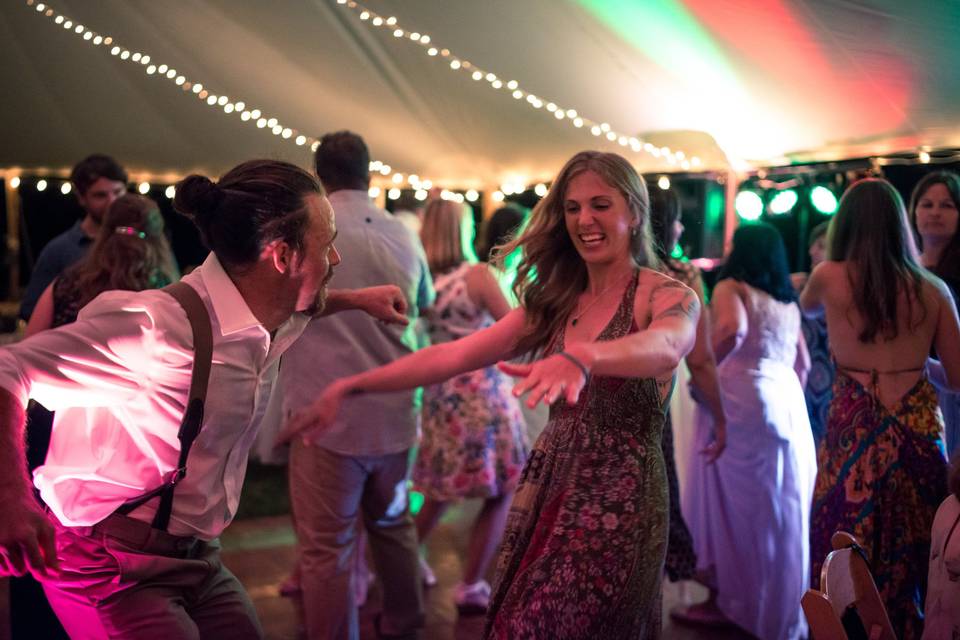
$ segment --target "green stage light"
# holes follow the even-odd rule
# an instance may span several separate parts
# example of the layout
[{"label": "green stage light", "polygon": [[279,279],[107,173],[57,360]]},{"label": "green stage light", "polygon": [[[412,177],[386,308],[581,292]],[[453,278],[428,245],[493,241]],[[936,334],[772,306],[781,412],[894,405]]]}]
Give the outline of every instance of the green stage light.
[{"label": "green stage light", "polygon": [[670,257],[674,259],[681,260],[684,256],[684,251],[678,242],[674,247],[671,253]]},{"label": "green stage light", "polygon": [[818,185],[811,190],[810,197],[811,202],[816,210],[822,214],[831,215],[836,211],[838,205],[838,201],[836,196],[829,188]]},{"label": "green stage light", "polygon": [[786,189],[776,194],[771,201],[769,205],[770,214],[781,215],[790,212],[796,204],[798,200],[798,193],[793,189]]},{"label": "green stage light", "polygon": [[422,493],[415,491],[409,491],[409,503],[410,513],[413,515],[417,515],[422,508],[425,498]]},{"label": "green stage light", "polygon": [[740,218],[746,221],[755,221],[759,219],[763,211],[763,203],[761,197],[754,191],[745,190],[740,192],[736,197],[735,202],[735,209]]}]

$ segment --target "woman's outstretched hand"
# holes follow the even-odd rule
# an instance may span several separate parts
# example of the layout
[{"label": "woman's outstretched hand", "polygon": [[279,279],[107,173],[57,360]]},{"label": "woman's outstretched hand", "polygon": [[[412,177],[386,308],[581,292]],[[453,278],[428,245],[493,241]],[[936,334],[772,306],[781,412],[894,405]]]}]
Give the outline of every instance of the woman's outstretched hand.
[{"label": "woman's outstretched hand", "polygon": [[290,417],[286,422],[278,437],[279,443],[287,443],[300,434],[306,444],[312,444],[328,431],[333,424],[344,396],[348,393],[348,388],[341,380],[337,380],[326,387],[315,402]]},{"label": "woman's outstretched hand", "polygon": [[522,378],[513,388],[513,394],[518,397],[525,393],[529,394],[525,404],[530,408],[534,408],[541,402],[548,406],[563,397],[569,405],[575,405],[583,388],[587,382],[588,371],[561,354],[556,354],[540,360],[526,364],[516,364],[508,362],[499,362],[498,367],[505,373],[512,376]]}]

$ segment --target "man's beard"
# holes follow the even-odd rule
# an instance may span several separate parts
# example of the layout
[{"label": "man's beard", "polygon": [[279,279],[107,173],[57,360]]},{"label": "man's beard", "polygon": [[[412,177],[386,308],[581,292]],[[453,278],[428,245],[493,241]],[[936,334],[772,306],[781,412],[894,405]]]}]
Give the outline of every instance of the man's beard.
[{"label": "man's beard", "polygon": [[306,313],[311,316],[316,316],[322,313],[325,307],[327,299],[328,287],[330,281],[333,275],[333,271],[331,268],[330,271],[320,287],[315,299],[305,312]]},{"label": "man's beard", "polygon": [[306,313],[311,316],[316,316],[321,314],[325,308],[327,296],[327,287],[325,283],[318,293],[314,301],[305,312]]}]

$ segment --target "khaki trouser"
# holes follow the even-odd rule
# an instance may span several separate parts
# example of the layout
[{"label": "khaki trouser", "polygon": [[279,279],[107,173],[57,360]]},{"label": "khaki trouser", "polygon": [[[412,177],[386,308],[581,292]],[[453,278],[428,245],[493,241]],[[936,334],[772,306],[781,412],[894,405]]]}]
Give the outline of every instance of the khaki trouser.
[{"label": "khaki trouser", "polygon": [[177,537],[152,528],[148,523],[115,514],[92,527],[65,527],[50,516],[57,530],[57,548],[61,571],[56,577],[43,579],[43,586],[52,607],[72,640],[134,639],[139,640],[260,639],[263,634],[252,603],[238,580],[221,564],[219,540],[205,542],[195,538]]},{"label": "khaki trouser", "polygon": [[424,620],[421,584],[418,565],[416,531],[408,511],[407,491],[408,451],[380,456],[343,456],[319,447],[305,445],[299,437],[292,444],[290,463],[290,487],[297,532],[303,606],[308,635],[311,640],[356,640],[359,636],[356,604],[350,578],[356,549],[356,522],[362,515],[375,565],[383,584],[383,612],[379,622],[379,631],[386,636],[415,637]]}]

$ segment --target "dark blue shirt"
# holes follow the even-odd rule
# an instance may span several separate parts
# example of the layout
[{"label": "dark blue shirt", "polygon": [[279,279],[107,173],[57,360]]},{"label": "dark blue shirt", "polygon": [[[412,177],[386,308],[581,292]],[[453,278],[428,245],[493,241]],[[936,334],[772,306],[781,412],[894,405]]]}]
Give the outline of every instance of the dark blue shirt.
[{"label": "dark blue shirt", "polygon": [[51,240],[42,250],[35,264],[20,307],[20,318],[26,321],[30,318],[40,297],[47,287],[67,268],[80,260],[85,255],[93,241],[82,231],[79,220],[71,228]]}]

